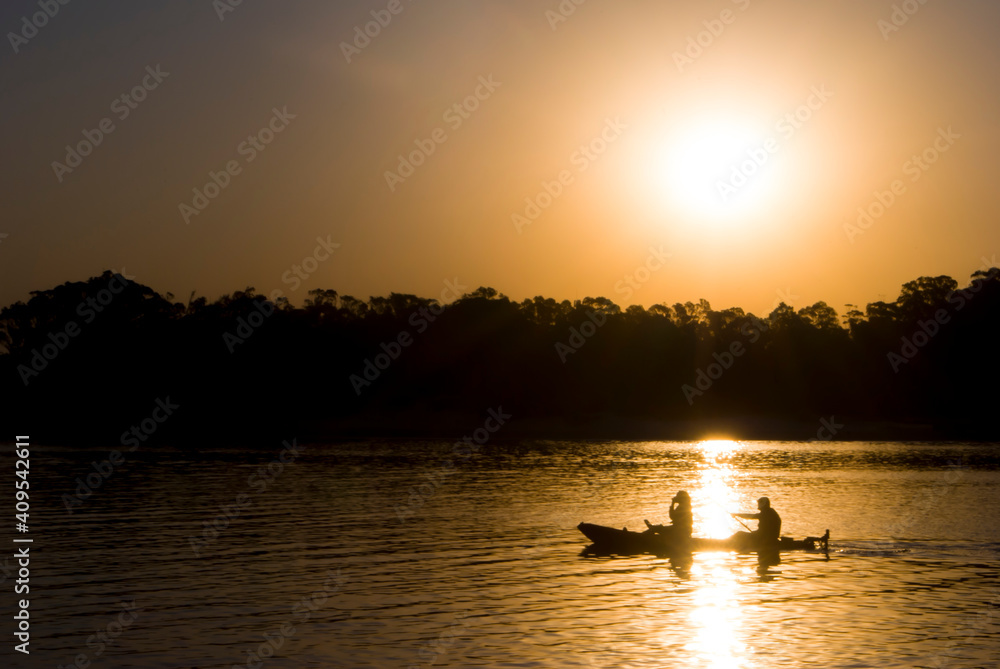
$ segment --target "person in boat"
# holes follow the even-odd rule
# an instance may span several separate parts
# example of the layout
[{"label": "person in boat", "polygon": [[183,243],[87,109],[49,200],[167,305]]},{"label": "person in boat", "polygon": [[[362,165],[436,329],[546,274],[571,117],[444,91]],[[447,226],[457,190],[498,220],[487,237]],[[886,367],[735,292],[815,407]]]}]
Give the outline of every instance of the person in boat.
[{"label": "person in boat", "polygon": [[685,491],[680,491],[672,498],[669,515],[672,524],[668,526],[658,525],[653,525],[646,521],[648,529],[647,531],[677,539],[690,539],[693,529],[693,515],[690,495]]},{"label": "person in boat", "polygon": [[781,519],[778,513],[771,507],[769,498],[763,497],[757,500],[758,513],[754,514],[746,513],[737,513],[732,515],[741,518],[758,520],[758,529],[748,534],[756,541],[768,544],[775,544],[779,541],[781,525]]},{"label": "person in boat", "polygon": [[693,515],[690,495],[685,491],[679,491],[672,499],[669,514],[672,531],[675,537],[690,538],[693,530]]}]

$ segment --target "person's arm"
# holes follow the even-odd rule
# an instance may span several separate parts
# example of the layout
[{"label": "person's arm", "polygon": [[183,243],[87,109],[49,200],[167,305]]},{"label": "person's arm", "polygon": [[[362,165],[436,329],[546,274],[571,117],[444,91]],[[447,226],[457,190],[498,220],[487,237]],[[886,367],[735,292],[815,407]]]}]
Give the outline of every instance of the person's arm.
[{"label": "person's arm", "polygon": [[759,520],[761,514],[757,513],[756,514],[748,513],[736,513],[732,515],[740,518],[749,519],[754,519]]}]

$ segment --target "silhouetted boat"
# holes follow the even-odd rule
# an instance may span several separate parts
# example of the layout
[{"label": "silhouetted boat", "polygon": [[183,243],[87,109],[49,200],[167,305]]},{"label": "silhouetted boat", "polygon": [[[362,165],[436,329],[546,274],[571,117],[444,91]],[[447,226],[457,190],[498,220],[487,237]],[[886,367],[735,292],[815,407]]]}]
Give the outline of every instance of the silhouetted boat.
[{"label": "silhouetted boat", "polygon": [[577,527],[593,544],[588,548],[601,553],[629,554],[650,553],[662,555],[690,552],[711,551],[770,552],[801,550],[828,552],[829,530],[821,537],[810,537],[800,540],[782,536],[776,544],[763,545],[747,533],[738,533],[726,539],[699,538],[679,539],[673,537],[668,533],[657,533],[653,531],[637,532],[581,522]]}]

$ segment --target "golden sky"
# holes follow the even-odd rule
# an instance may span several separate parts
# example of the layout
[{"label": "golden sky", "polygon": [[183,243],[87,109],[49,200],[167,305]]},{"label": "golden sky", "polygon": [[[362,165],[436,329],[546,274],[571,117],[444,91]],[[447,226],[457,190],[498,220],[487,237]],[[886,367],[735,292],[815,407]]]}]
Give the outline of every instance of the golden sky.
[{"label": "golden sky", "polygon": [[[211,298],[249,286],[301,302],[314,287],[362,297],[400,292],[438,298],[449,281],[493,287],[513,298],[605,296],[623,305],[708,299],[715,308],[735,306],[766,314],[780,298],[798,308],[823,299],[842,312],[844,304],[896,298],[900,284],[921,275],[949,274],[962,281],[1000,251],[994,179],[1000,150],[998,4],[987,0],[939,2],[721,0],[709,2],[583,1],[244,2],[237,6],[207,0],[182,7],[166,2],[70,3],[31,31],[35,2],[7,2],[0,13],[7,40],[0,65],[3,147],[0,305],[27,298],[28,292],[122,268],[136,280],[185,300],[192,290]],[[88,156],[66,156],[81,143]]]}]

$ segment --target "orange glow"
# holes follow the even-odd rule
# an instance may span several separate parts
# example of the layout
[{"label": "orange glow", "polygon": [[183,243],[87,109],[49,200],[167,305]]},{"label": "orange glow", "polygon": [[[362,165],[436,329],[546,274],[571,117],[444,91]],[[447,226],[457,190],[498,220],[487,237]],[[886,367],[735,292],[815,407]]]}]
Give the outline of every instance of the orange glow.
[{"label": "orange glow", "polygon": [[737,599],[738,579],[729,562],[732,558],[726,553],[702,553],[692,569],[692,575],[698,578],[700,585],[694,593],[694,605],[690,613],[690,619],[697,634],[688,648],[701,660],[699,666],[710,667],[714,669],[735,669],[744,666],[743,656],[746,652],[746,645],[740,639],[741,621],[744,615]]},{"label": "orange glow", "polygon": [[[141,18],[160,36],[167,80],[124,119],[108,106],[141,79],[152,55],[130,37],[138,28],[93,14],[94,27],[121,41],[119,58],[83,51],[54,65],[31,55],[6,60],[10,98],[20,101],[5,112],[9,154],[23,157],[8,175],[3,248],[10,272],[0,287],[0,304],[28,298],[28,292],[122,267],[161,293],[215,297],[252,285],[262,294],[281,288],[298,305],[317,287],[362,298],[398,292],[434,297],[446,278],[471,287],[490,286],[518,301],[540,295],[560,300],[602,295],[623,306],[709,300],[716,309],[737,306],[761,315],[771,311],[777,290],[789,288],[798,309],[823,299],[837,310],[895,295],[903,281],[946,273],[963,281],[1000,247],[1000,204],[990,184],[1000,133],[995,117],[1000,90],[986,85],[995,64],[997,7],[988,2],[960,9],[929,5],[900,31],[885,35],[877,28],[889,9],[865,3],[723,2],[736,18],[681,69],[676,59],[722,10],[699,3],[609,3],[581,5],[567,20],[552,25],[537,2],[412,6],[348,60],[343,48],[372,17],[364,7],[338,2],[296,11],[239,11],[240,29],[217,34],[214,18],[189,30],[172,5]],[[117,129],[59,183],[50,166],[107,116]],[[342,250],[291,294],[282,274],[329,234]],[[241,171],[186,225],[177,210],[235,159]],[[642,262],[651,246],[670,252],[671,260],[634,294],[616,291],[616,284]],[[248,163],[237,148],[261,131],[274,109],[286,109],[295,119]],[[720,202],[718,185],[770,141],[778,146],[730,200]],[[844,231],[897,180],[906,190],[858,237]],[[552,199],[524,229],[511,221],[542,193]],[[391,190],[384,177],[417,151],[420,164]],[[958,136],[945,151],[930,151],[948,127]],[[36,55],[56,46],[48,30],[31,46]],[[601,141],[610,120],[622,133]],[[929,153],[935,160],[915,169],[913,159]]]},{"label": "orange glow", "polygon": [[727,461],[740,447],[739,442],[728,440],[709,440],[698,443],[705,459],[700,468],[698,488],[692,493],[692,499],[695,509],[695,525],[698,535],[711,538],[724,538],[730,536],[738,529],[728,510],[735,507],[738,501],[733,485],[737,472]]}]

